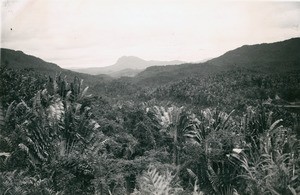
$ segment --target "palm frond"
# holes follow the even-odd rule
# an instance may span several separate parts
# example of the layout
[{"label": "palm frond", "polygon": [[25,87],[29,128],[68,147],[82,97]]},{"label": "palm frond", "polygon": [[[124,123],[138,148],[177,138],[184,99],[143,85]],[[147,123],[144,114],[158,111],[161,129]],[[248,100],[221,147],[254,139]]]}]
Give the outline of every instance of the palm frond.
[{"label": "palm frond", "polygon": [[172,187],[172,181],[174,178],[170,171],[166,171],[166,173],[162,175],[158,172],[156,168],[152,167],[150,167],[141,177],[140,186],[140,190],[141,194],[149,195],[152,194],[159,195],[176,194],[183,189],[176,187]]}]

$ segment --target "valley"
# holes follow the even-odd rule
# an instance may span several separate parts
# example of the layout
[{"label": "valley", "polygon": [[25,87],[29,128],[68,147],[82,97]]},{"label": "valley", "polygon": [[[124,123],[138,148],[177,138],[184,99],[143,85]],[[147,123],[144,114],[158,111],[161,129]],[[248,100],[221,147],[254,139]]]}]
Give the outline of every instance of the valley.
[{"label": "valley", "polygon": [[114,65],[101,68],[86,68],[78,70],[66,70],[57,65],[15,50],[1,49],[0,86],[0,191],[9,194],[122,194],[142,195],[147,194],[288,194],[294,195],[300,193],[300,157],[299,153],[300,125],[300,38],[293,38],[287,40],[273,43],[241,46],[220,56],[201,63],[189,63],[178,61],[147,61],[133,56],[121,57]]}]

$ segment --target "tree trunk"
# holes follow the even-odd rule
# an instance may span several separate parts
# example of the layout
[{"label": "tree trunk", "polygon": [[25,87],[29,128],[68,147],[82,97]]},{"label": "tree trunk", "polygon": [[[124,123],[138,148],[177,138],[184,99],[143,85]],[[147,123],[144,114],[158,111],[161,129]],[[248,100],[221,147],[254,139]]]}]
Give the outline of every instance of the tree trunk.
[{"label": "tree trunk", "polygon": [[178,147],[178,141],[177,128],[174,129],[174,133],[173,148],[173,164],[177,166],[178,164],[178,150],[177,145]]},{"label": "tree trunk", "polygon": [[103,185],[101,180],[100,183],[100,195],[103,195]]},{"label": "tree trunk", "polygon": [[126,189],[126,194],[129,195],[134,191],[135,185],[135,179],[136,179],[134,175],[129,175],[131,176],[125,177],[125,183],[126,187],[125,185]]},{"label": "tree trunk", "polygon": [[0,134],[1,132],[1,131],[4,126],[4,110],[2,104],[1,97],[0,99]]}]

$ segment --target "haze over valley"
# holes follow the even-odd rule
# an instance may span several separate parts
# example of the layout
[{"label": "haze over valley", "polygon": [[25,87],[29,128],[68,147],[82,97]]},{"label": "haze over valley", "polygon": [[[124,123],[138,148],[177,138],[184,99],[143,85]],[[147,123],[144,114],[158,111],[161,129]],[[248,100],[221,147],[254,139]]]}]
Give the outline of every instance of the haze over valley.
[{"label": "haze over valley", "polygon": [[167,65],[175,65],[182,64],[185,62],[176,60],[172,61],[154,61],[156,60],[147,61],[137,57],[131,56],[123,56],[118,59],[116,63],[110,66],[103,67],[99,67],[80,69],[74,69],[74,71],[91,74],[93,75],[102,74],[107,74],[114,77],[129,76],[134,76],[148,67],[152,66]]}]

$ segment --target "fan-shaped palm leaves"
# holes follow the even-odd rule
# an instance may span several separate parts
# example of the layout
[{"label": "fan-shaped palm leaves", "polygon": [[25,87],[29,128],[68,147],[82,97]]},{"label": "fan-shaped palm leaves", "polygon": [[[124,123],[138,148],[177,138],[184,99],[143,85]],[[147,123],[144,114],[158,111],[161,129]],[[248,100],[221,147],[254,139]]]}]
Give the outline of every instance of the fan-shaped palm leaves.
[{"label": "fan-shaped palm leaves", "polygon": [[54,80],[50,78],[47,84],[47,89],[37,91],[36,95],[32,98],[32,106],[27,105],[23,100],[19,103],[12,102],[8,108],[4,119],[6,130],[10,129],[17,134],[13,135],[8,132],[5,133],[10,135],[15,148],[18,145],[24,146],[33,164],[38,164],[50,160],[57,153],[63,155],[68,154],[73,148],[75,144],[81,142],[85,144],[92,139],[90,135],[97,130],[99,126],[96,121],[92,120],[92,115],[86,101],[90,96],[86,95],[88,89],[81,90],[82,83],[76,78],[68,93],[68,85],[66,81],[59,76]]},{"label": "fan-shaped palm leaves", "polygon": [[[274,194],[296,194],[300,192],[300,190],[297,184],[299,181],[299,174],[300,172],[299,167],[296,162],[299,160],[296,154],[299,152],[296,146],[297,142],[295,135],[292,134],[292,130],[278,124],[282,122],[281,118],[272,123],[271,113],[263,119],[266,121],[262,121],[262,115],[268,115],[265,113],[261,113],[257,116],[255,112],[251,112],[250,117],[246,115],[249,124],[246,130],[248,131],[252,128],[252,132],[256,131],[258,127],[265,127],[256,133],[255,142],[251,140],[247,140],[253,145],[253,143],[259,144],[255,147],[248,147],[244,152],[236,153],[232,153],[230,156],[238,160],[237,164],[243,168],[243,173],[239,176],[247,181],[247,193],[254,194],[261,194],[265,193]],[[258,124],[251,126],[251,121],[256,121],[256,123],[262,122],[264,124]]]},{"label": "fan-shaped palm leaves", "polygon": [[[234,110],[229,114],[223,113],[225,112],[220,112],[215,109],[213,110],[207,109],[201,112],[201,120],[195,117],[195,115],[190,115],[189,120],[189,124],[185,128],[185,135],[190,143],[195,144],[202,147],[207,155],[211,152],[213,148],[223,150],[223,146],[218,139],[217,135],[221,133],[223,135],[227,134],[227,136],[231,137],[235,136],[238,132],[236,126],[233,121],[230,121],[230,117]],[[232,140],[234,143],[231,144],[236,144],[240,141],[236,140]],[[216,152],[216,150],[213,151]]]},{"label": "fan-shaped palm leaves", "polygon": [[[239,139],[237,135],[237,128],[231,118],[233,111],[229,114],[216,110],[206,109],[201,112],[201,120],[195,117],[195,115],[190,115],[189,120],[189,125],[186,126],[185,135],[187,139],[187,142],[194,146],[198,152],[198,156],[195,156],[195,163],[199,164],[197,172],[197,181],[206,193],[226,194],[235,190],[231,184],[235,173],[229,161],[223,158],[229,152],[239,143]],[[192,170],[189,170],[190,176]]]},{"label": "fan-shaped palm leaves", "polygon": [[174,181],[174,176],[171,172],[167,170],[164,174],[160,174],[157,170],[157,169],[152,166],[150,166],[148,170],[140,177],[139,184],[140,191],[136,191],[134,194],[139,195],[137,194],[150,195],[169,195],[173,194],[175,195],[180,193],[178,192],[182,191],[182,189],[178,187]]},{"label": "fan-shaped palm leaves", "polygon": [[42,179],[38,176],[28,176],[25,171],[14,171],[10,172],[6,172],[0,175],[0,185],[1,193],[4,195],[13,195],[38,194],[42,194],[49,195],[60,194],[58,191],[57,193],[52,189],[51,188],[51,182],[50,180],[46,178]]},{"label": "fan-shaped palm leaves", "polygon": [[180,154],[179,156],[179,151],[181,148],[181,143],[183,139],[184,132],[186,123],[186,120],[185,120],[187,116],[185,114],[184,107],[179,107],[173,106],[166,108],[162,107],[154,106],[153,111],[163,129],[167,130],[168,133],[173,140],[173,162],[176,166],[177,165],[179,164],[179,160]]}]

